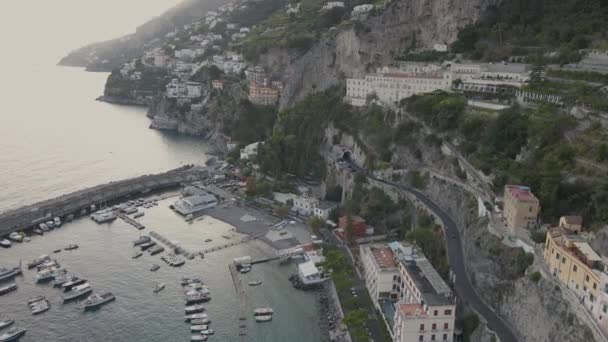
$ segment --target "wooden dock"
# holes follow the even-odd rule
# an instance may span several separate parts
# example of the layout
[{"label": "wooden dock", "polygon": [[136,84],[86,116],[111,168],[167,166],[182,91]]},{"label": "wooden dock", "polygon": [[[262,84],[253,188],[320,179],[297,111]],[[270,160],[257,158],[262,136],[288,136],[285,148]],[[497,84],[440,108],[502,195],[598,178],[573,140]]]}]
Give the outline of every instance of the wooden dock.
[{"label": "wooden dock", "polygon": [[238,323],[239,339],[241,342],[245,342],[247,339],[247,297],[245,292],[243,288],[242,281],[238,274],[236,267],[233,263],[229,263],[229,268],[235,289],[237,295],[239,300],[239,306]]},{"label": "wooden dock", "polygon": [[173,250],[177,253],[185,255],[186,257],[190,259],[194,258],[195,254],[189,251],[177,244],[169,240],[169,239],[154,231],[151,231],[149,235],[162,243]]},{"label": "wooden dock", "polygon": [[118,212],[117,216],[127,223],[140,230],[144,229],[145,227],[144,225],[126,215],[126,214]]}]

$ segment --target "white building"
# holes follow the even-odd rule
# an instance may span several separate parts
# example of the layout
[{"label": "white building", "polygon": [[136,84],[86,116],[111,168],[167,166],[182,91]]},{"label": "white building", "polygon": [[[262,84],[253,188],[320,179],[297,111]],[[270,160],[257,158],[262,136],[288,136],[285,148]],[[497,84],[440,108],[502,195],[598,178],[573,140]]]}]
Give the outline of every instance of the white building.
[{"label": "white building", "polygon": [[244,27],[240,28],[239,32],[242,33],[249,33],[250,31],[251,30],[247,27]]},{"label": "white building", "polygon": [[315,207],[318,205],[319,201],[315,198],[309,197],[299,196],[295,198],[294,197],[292,210],[300,215],[307,216],[311,215],[313,212]]},{"label": "white building", "polygon": [[232,23],[228,23],[227,25],[227,29],[230,30],[236,30],[238,28],[238,24]]},{"label": "white building", "polygon": [[203,89],[203,85],[201,83],[195,82],[186,82],[186,97],[191,98],[197,98],[202,96]]},{"label": "white building", "polygon": [[331,212],[337,208],[337,204],[333,202],[325,201],[320,201],[313,209],[313,215],[320,218],[324,220],[328,219]]},{"label": "white building", "polygon": [[196,82],[181,82],[177,79],[173,79],[166,87],[166,91],[165,93],[168,98],[197,98],[202,96],[203,90],[203,84]]},{"label": "white building", "polygon": [[327,2],[322,8],[322,10],[330,10],[334,8],[343,8],[344,6],[344,2],[340,1],[330,1],[332,2]]},{"label": "white building", "polygon": [[369,245],[360,245],[360,257],[363,267],[363,274],[368,291],[373,302],[377,309],[381,311],[380,300],[397,299],[398,292],[395,284],[399,274],[396,259],[391,249],[385,244],[371,244]]},{"label": "white building", "polygon": [[174,52],[175,58],[182,59],[192,59],[196,57],[196,53],[194,50],[190,49],[180,49],[182,50],[177,50]]},{"label": "white building", "polygon": [[447,44],[434,44],[433,46],[433,50],[439,52],[446,52],[448,51],[448,47]]},{"label": "white building", "polygon": [[301,3],[297,3],[296,5],[288,4],[287,7],[286,14],[296,14],[300,12]]},{"label": "white building", "polygon": [[257,156],[259,144],[262,142],[256,142],[246,146],[242,149],[240,151],[240,159],[246,160],[250,160],[255,158]]},{"label": "white building", "polygon": [[452,87],[453,81],[459,80],[458,89],[468,91],[498,92],[498,89],[506,87],[513,90],[522,86],[529,80],[529,70],[525,64],[462,64],[456,63],[443,65],[409,62],[402,62],[398,68],[390,67],[378,68],[376,73],[368,74],[362,79],[347,79],[347,86],[346,101],[355,106],[362,106],[367,104],[368,98],[372,98],[383,104],[394,103],[416,94],[432,92],[438,90],[449,91]]},{"label": "white building", "polygon": [[169,60],[169,57],[163,54],[158,54],[154,55],[154,62],[153,62],[155,67],[165,67],[167,64]]},{"label": "white building", "polygon": [[358,106],[366,105],[368,96],[376,96],[378,101],[382,103],[394,103],[416,94],[430,92],[437,90],[446,90],[450,89],[452,82],[451,74],[443,72],[405,72],[394,68],[384,67],[378,69],[377,73],[366,75],[364,79],[347,79],[347,88],[346,99],[351,105]]},{"label": "white building", "polygon": [[351,16],[354,17],[359,17],[364,16],[370,12],[374,7],[374,5],[370,4],[362,4],[364,5],[355,6],[352,11]]},{"label": "white building", "polygon": [[329,279],[323,275],[317,267],[313,261],[306,261],[298,265],[298,276],[301,282],[306,286],[311,286],[320,284]]},{"label": "white building", "polygon": [[215,207],[218,203],[217,198],[211,194],[208,193],[204,194],[199,194],[185,197],[179,200],[172,205],[175,211],[185,216],[187,215],[196,213],[209,208]]},{"label": "white building", "polygon": [[382,314],[394,342],[454,342],[455,300],[450,289],[423,254],[415,247],[408,244],[397,242],[386,244],[360,245],[360,249],[367,289],[375,305]]}]

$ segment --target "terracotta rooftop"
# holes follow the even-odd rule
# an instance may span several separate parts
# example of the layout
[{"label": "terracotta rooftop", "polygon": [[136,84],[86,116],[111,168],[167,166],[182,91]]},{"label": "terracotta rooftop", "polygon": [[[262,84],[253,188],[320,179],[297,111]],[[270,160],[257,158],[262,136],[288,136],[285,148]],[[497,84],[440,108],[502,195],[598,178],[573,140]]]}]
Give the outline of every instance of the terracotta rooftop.
[{"label": "terracotta rooftop", "polygon": [[532,193],[529,187],[525,186],[515,185],[507,185],[506,187],[513,197],[519,200],[524,201],[529,201],[538,202],[538,200]]},{"label": "terracotta rooftop", "polygon": [[395,260],[394,255],[392,251],[389,247],[375,247],[373,245],[370,249],[378,265],[382,268],[393,268],[397,266]]},{"label": "terracotta rooftop", "polygon": [[422,305],[417,303],[412,303],[408,304],[399,304],[399,312],[404,316],[407,318],[416,317],[416,316],[421,317],[426,317],[427,315]]}]

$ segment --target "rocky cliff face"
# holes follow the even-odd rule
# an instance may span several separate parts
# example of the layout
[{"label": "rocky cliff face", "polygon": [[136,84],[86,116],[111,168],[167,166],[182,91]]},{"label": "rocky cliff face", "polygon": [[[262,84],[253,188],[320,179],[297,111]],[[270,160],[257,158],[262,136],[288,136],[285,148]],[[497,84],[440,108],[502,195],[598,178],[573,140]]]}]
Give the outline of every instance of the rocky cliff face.
[{"label": "rocky cliff face", "polygon": [[470,272],[470,277],[478,293],[502,316],[509,322],[524,342],[577,341],[596,341],[590,330],[581,320],[581,313],[571,307],[576,303],[569,303],[560,289],[554,285],[552,281],[542,278],[536,283],[531,280],[528,275],[537,270],[542,260],[535,260],[535,264],[529,268],[525,276],[513,277],[513,249],[502,245],[496,237],[488,232],[486,219],[477,219],[477,211],[474,199],[457,187],[440,181],[433,181],[425,191],[455,218],[461,231],[467,267]]},{"label": "rocky cliff face", "polygon": [[435,44],[451,43],[455,40],[460,29],[481,19],[490,6],[499,4],[500,0],[454,0],[444,1],[422,0],[395,0],[380,14],[358,22],[344,23],[322,35],[314,46],[303,55],[299,56],[287,51],[273,50],[263,56],[262,63],[286,82],[280,105],[282,108],[290,106],[312,91],[325,89],[336,84],[344,77],[360,77],[377,66],[391,64],[398,53],[411,46],[419,48],[430,48]]}]

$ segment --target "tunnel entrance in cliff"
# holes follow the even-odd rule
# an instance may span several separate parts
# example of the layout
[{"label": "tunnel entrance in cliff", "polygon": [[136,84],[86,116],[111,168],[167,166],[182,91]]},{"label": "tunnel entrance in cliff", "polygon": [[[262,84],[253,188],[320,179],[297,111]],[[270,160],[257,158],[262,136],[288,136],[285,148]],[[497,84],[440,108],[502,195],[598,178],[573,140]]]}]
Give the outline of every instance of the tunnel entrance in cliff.
[{"label": "tunnel entrance in cliff", "polygon": [[347,162],[351,162],[353,161],[352,156],[352,152],[348,150],[346,150],[343,152],[342,159]]}]

